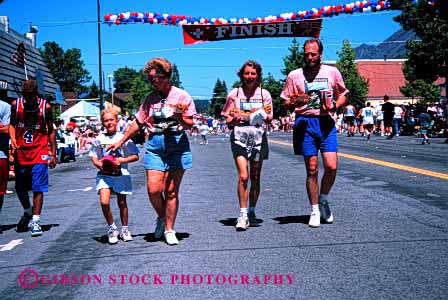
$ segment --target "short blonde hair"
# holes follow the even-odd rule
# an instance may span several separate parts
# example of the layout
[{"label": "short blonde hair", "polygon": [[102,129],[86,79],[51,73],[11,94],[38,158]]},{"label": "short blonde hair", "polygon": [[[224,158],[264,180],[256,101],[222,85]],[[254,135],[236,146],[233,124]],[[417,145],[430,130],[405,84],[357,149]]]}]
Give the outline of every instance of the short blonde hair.
[{"label": "short blonde hair", "polygon": [[109,108],[104,109],[101,113],[101,122],[103,122],[103,118],[105,114],[112,114],[117,121],[118,119],[118,111],[114,108],[111,107]]},{"label": "short blonde hair", "polygon": [[171,77],[172,71],[172,65],[167,59],[159,57],[160,58],[153,58],[147,62],[143,70],[144,74],[149,74],[150,70],[155,69],[157,74],[161,74],[165,75],[169,78]]}]

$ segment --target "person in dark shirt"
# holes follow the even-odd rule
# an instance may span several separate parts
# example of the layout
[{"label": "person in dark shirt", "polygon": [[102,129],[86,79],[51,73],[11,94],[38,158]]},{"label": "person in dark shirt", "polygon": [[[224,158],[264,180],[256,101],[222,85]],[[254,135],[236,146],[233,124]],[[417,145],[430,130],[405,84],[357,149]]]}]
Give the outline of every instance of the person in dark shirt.
[{"label": "person in dark shirt", "polygon": [[431,117],[428,112],[422,111],[419,115],[420,128],[420,132],[423,139],[422,142],[422,144],[430,144],[429,138],[428,135],[428,130],[430,129],[431,125]]},{"label": "person in dark shirt", "polygon": [[383,116],[385,131],[388,135],[388,139],[394,138],[393,137],[392,129],[393,121],[394,109],[395,105],[393,103],[389,102],[389,98],[390,99],[388,95],[385,95],[383,99],[385,101],[382,105]]}]

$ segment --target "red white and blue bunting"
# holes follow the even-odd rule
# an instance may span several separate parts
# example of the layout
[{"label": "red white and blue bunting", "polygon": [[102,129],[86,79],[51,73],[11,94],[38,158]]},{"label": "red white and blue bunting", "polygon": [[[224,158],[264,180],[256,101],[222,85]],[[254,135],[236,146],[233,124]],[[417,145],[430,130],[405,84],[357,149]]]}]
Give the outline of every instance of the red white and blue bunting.
[{"label": "red white and blue bunting", "polygon": [[[189,24],[200,25],[213,25],[236,24],[269,23],[274,22],[295,21],[330,17],[337,16],[341,14],[347,14],[373,12],[383,11],[392,9],[391,4],[389,0],[381,1],[368,1],[366,0],[353,2],[343,5],[324,6],[319,9],[315,8],[296,12],[282,13],[278,15],[272,15],[264,17],[247,18],[197,17],[149,12],[144,13],[140,12],[124,12],[116,14],[109,13],[104,16],[104,22],[111,25],[142,23],[168,25],[185,25]],[[418,0],[412,0],[413,4]]]}]

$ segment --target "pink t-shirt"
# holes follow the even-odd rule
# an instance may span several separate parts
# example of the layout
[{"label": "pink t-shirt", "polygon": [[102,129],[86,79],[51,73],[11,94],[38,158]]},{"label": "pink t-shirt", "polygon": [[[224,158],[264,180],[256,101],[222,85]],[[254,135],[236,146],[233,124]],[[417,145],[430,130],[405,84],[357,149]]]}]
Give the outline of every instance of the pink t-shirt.
[{"label": "pink t-shirt", "polygon": [[[193,99],[191,97],[187,92],[174,86],[172,86],[168,96],[164,99],[156,92],[154,92],[147,96],[144,103],[140,107],[136,117],[139,123],[144,124],[147,126],[152,127],[154,124],[154,119],[161,111],[163,106],[168,106],[172,107],[175,112],[180,110],[176,106],[181,103],[186,108],[183,112],[183,116],[192,116],[196,114],[196,111]],[[166,100],[166,101],[163,105],[162,100]]]},{"label": "pink t-shirt", "polygon": [[[261,108],[264,108],[268,116],[273,117],[272,97],[268,91],[259,87],[255,91],[252,97],[251,96],[248,100],[246,95],[244,94],[243,90],[240,86],[239,88],[235,88],[228,94],[226,102],[220,115],[227,117],[233,109],[246,112],[253,112]],[[270,106],[270,110],[265,108]]]},{"label": "pink t-shirt", "polygon": [[288,99],[291,95],[299,93],[305,93],[309,95],[310,99],[308,103],[302,106],[294,108],[296,115],[306,115],[317,116],[329,113],[321,111],[321,106],[322,90],[332,90],[334,100],[335,100],[349,92],[346,88],[341,75],[337,68],[326,65],[321,65],[320,70],[312,82],[308,82],[303,74],[303,69],[301,68],[293,71],[288,75],[287,80],[280,96],[284,99]]}]

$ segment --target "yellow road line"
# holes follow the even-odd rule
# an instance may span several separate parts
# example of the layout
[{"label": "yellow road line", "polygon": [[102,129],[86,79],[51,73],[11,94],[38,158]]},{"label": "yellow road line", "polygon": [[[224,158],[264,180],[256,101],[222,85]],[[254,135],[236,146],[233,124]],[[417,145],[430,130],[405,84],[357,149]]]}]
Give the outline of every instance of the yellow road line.
[{"label": "yellow road line", "polygon": [[[399,164],[363,157],[349,154],[338,152],[338,156],[351,159],[360,161],[370,163],[387,167],[406,171],[438,178],[448,180],[448,174],[444,173],[435,172],[428,170],[417,168]],[[291,146],[293,144],[280,141],[269,139],[269,142],[272,143],[287,146]]]}]

